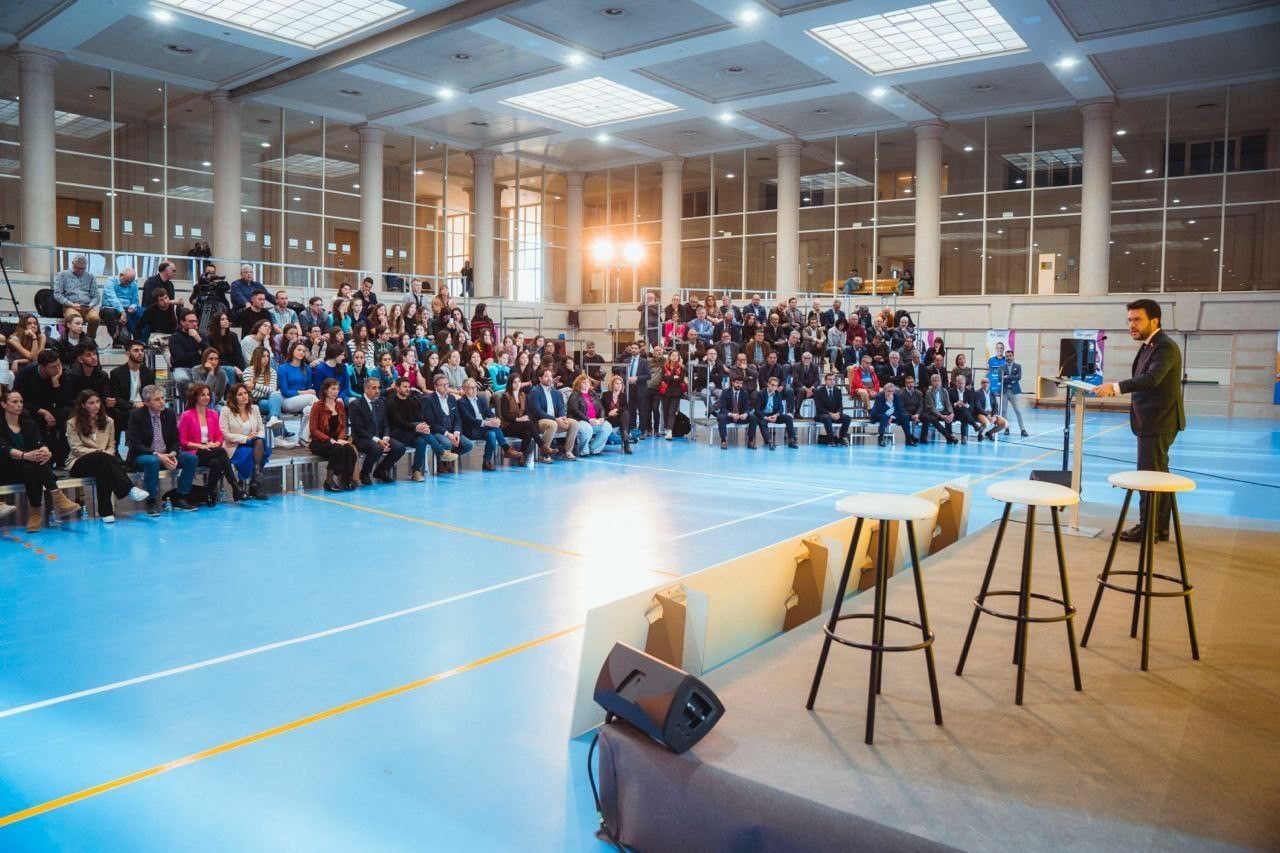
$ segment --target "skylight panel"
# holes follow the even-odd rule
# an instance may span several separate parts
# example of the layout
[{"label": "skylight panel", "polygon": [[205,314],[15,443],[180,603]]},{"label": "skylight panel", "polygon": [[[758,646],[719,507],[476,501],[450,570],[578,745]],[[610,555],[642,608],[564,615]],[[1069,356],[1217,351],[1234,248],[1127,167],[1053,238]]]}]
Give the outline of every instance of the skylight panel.
[{"label": "skylight panel", "polygon": [[[83,115],[62,110],[56,110],[54,114],[55,135],[82,140],[92,140],[112,130],[124,127],[123,123],[114,123],[107,120]],[[0,125],[17,125],[19,121],[19,104],[17,100],[0,98]]]},{"label": "skylight panel", "polygon": [[506,99],[503,103],[581,127],[591,127],[678,111],[678,106],[600,77],[589,79]]},{"label": "skylight panel", "polygon": [[310,48],[316,48],[409,12],[407,7],[388,0],[157,0],[157,5],[258,33],[279,40],[291,42]]},{"label": "skylight panel", "polygon": [[938,2],[810,29],[807,33],[871,74],[883,74],[907,69],[1024,51],[1028,47],[987,0],[942,0]]}]

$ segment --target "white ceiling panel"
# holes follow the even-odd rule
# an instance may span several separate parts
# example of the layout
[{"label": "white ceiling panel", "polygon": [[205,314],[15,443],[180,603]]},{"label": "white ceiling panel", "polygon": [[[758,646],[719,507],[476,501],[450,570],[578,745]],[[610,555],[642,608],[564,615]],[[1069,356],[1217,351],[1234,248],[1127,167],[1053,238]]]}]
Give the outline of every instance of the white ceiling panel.
[{"label": "white ceiling panel", "polygon": [[504,19],[565,44],[580,46],[602,57],[608,57],[730,28],[732,23],[691,0],[545,0],[519,9]]},{"label": "white ceiling panel", "polygon": [[1093,55],[1094,62],[1118,92],[1142,90],[1203,80],[1210,81],[1239,76],[1267,73],[1280,73],[1280,23],[1267,26],[1203,36],[1159,45],[1145,46]]},{"label": "white ceiling panel", "polygon": [[640,73],[713,103],[795,90],[832,83],[830,79],[776,47],[764,42],[757,42],[639,68]]},{"label": "white ceiling panel", "polygon": [[464,91],[476,91],[504,83],[558,70],[563,66],[538,54],[474,32],[459,30],[444,33],[378,54],[372,64],[410,76],[421,78]]},{"label": "white ceiling panel", "polygon": [[1037,104],[1052,104],[1073,99],[1070,93],[1044,65],[1034,64],[990,71],[948,76],[901,85],[896,87],[940,115],[946,116],[975,114]]},{"label": "white ceiling panel", "polygon": [[417,122],[409,126],[430,135],[449,138],[469,145],[484,146],[526,137],[550,134],[553,130],[525,117],[508,115],[476,109],[470,109]]},{"label": "white ceiling panel", "polygon": [[810,136],[855,128],[891,124],[897,120],[894,114],[855,94],[847,94],[807,100],[790,102],[745,111],[744,115],[779,128],[796,136]]},{"label": "white ceiling panel", "polygon": [[1048,0],[1076,38],[1088,39],[1192,21],[1274,5],[1273,0],[1127,0],[1121,3],[1114,0]]},{"label": "white ceiling panel", "polygon": [[263,70],[283,60],[281,56],[187,31],[178,31],[157,21],[128,15],[80,44],[76,49],[85,53],[150,69],[158,73],[170,72],[213,82],[234,78],[254,70]]},{"label": "white ceiling panel", "polygon": [[632,129],[618,135],[623,138],[675,154],[683,154],[716,148],[755,144],[759,142],[760,138],[735,127],[710,119],[698,118],[650,127]]},{"label": "white ceiling panel", "polygon": [[272,96],[306,103],[321,109],[327,107],[368,116],[373,116],[400,111],[412,107],[434,103],[437,99],[426,92],[392,86],[341,72],[328,72],[292,82],[273,90]]}]

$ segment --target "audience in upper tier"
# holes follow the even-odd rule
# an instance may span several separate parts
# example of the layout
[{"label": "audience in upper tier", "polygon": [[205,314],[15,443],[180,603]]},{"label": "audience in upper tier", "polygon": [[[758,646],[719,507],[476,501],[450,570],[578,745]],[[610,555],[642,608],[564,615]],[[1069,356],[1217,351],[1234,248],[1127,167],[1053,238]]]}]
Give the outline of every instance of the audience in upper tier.
[{"label": "audience in upper tier", "polygon": [[[880,446],[901,428],[907,447],[926,442],[934,431],[950,446],[1009,434],[1008,408],[1026,436],[1018,403],[1022,367],[1003,343],[975,372],[966,353],[956,351],[949,367],[943,339],[918,340],[909,313],[814,301],[804,306],[794,297],[770,306],[758,294],[736,307],[728,295],[662,303],[650,290],[641,305],[638,338],[612,357],[588,340],[579,355],[558,341],[501,328],[482,304],[474,304],[470,320],[444,286],[433,294],[416,279],[403,300],[378,301],[371,278],[339,288],[337,298],[290,302],[288,291],[269,292],[246,263],[230,289],[230,305],[188,309],[174,289],[174,267],[165,262],[139,292],[132,268],[99,287],[78,256],[54,288],[63,313],[60,324],[44,325],[36,315],[22,315],[7,342],[3,423],[0,433],[0,484],[22,484],[27,494],[29,529],[39,529],[48,511],[71,517],[80,507],[57,488],[61,476],[92,478],[99,515],[111,522],[114,501],[129,498],[156,515],[166,500],[178,510],[217,505],[225,479],[233,500],[266,499],[262,480],[273,449],[303,446],[326,463],[324,490],[338,492],[394,480],[397,460],[411,451],[411,478],[423,482],[431,453],[438,471],[455,470],[474,446],[482,445],[480,470],[495,472],[502,463],[570,461],[603,453],[611,443],[630,455],[634,442],[660,434],[669,440],[691,433],[690,418],[707,417],[727,450],[730,427],[745,427],[747,448],[756,447],[756,432],[771,451],[779,438],[798,447],[798,424],[811,419],[814,439],[827,446],[847,446],[858,422],[874,424]],[[124,359],[108,373],[101,367],[95,334],[100,319]],[[168,379],[158,381],[149,361],[160,354]],[[206,472],[203,486],[195,486],[197,468]],[[0,501],[0,519],[15,508]],[[162,490],[161,470],[173,477]]]}]

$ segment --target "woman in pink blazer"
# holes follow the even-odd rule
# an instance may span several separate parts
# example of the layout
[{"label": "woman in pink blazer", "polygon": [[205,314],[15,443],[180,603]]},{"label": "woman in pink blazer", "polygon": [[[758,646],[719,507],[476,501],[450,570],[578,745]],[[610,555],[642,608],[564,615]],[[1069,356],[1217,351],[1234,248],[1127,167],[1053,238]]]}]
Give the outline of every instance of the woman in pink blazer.
[{"label": "woman in pink blazer", "polygon": [[181,449],[196,454],[199,465],[209,469],[206,484],[206,504],[211,507],[216,506],[220,496],[222,482],[225,477],[230,480],[234,500],[239,501],[246,497],[243,490],[231,469],[229,459],[223,444],[224,437],[220,425],[218,413],[211,407],[212,395],[210,386],[194,381],[188,389],[187,407],[178,420],[178,432]]}]

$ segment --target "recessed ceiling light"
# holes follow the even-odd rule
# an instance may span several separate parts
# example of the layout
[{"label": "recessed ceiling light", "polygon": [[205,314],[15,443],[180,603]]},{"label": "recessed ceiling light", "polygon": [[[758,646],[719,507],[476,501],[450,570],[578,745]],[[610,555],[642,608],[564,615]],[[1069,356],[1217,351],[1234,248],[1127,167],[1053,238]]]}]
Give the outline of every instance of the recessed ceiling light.
[{"label": "recessed ceiling light", "polygon": [[[326,0],[322,3],[311,0],[279,0],[272,2],[250,2],[246,0],[156,0],[156,5],[260,34],[275,39],[314,48],[343,38],[409,12],[408,8],[390,0]],[[169,18],[159,18],[159,12],[152,12],[160,21],[172,20],[172,13],[161,9]]]},{"label": "recessed ceiling light", "polygon": [[452,54],[451,58],[456,61],[461,62],[466,62],[471,60],[473,58],[470,54],[463,52]]},{"label": "recessed ceiling light", "polygon": [[825,115],[830,113],[830,109],[821,107],[813,110],[813,113],[819,115]]},{"label": "recessed ceiling light", "polygon": [[1180,199],[1176,198],[1172,199],[1172,204],[1176,204],[1180,203]]},{"label": "recessed ceiling light", "polygon": [[972,151],[974,150],[974,146],[970,145],[966,145],[963,147],[963,151],[967,153]]},{"label": "recessed ceiling light", "polygon": [[620,7],[607,7],[602,9],[600,13],[605,16],[610,17],[620,17],[626,15],[626,10]]},{"label": "recessed ceiling light", "polygon": [[834,164],[835,166],[839,167],[845,165],[845,162],[842,160],[836,160]]},{"label": "recessed ceiling light", "polygon": [[1116,136],[1124,136],[1127,134],[1127,130],[1123,129],[1118,129],[1114,132]]},{"label": "recessed ceiling light", "polygon": [[566,62],[571,66],[580,66],[585,62],[585,58],[581,53],[573,52],[566,57]]},{"label": "recessed ceiling light", "polygon": [[160,182],[160,178],[158,177],[152,177],[151,180],[152,183],[158,183]]},{"label": "recessed ceiling light", "polygon": [[886,95],[888,91],[885,87],[877,87],[872,89],[870,93],[873,98],[880,98]]},{"label": "recessed ceiling light", "polygon": [[182,56],[193,54],[195,52],[193,48],[178,44],[169,44],[164,47],[165,51],[171,54]]},{"label": "recessed ceiling light", "polygon": [[739,13],[738,18],[739,22],[745,24],[752,24],[757,22],[761,16],[759,11],[753,7],[746,7]]},{"label": "recessed ceiling light", "polygon": [[1205,236],[1201,238],[1204,241],[1209,241],[1211,238],[1209,236]]},{"label": "recessed ceiling light", "polygon": [[806,202],[806,203],[810,201],[810,197],[808,196],[803,196],[801,201]]},{"label": "recessed ceiling light", "polygon": [[503,103],[581,127],[591,127],[644,117],[648,117],[681,110],[676,105],[601,77],[592,78],[505,99]]},{"label": "recessed ceiling light", "polygon": [[995,90],[995,86],[990,83],[980,83],[971,87],[973,91],[981,93],[988,93]]},{"label": "recessed ceiling light", "polygon": [[1144,174],[1150,175],[1154,173],[1155,170],[1152,168],[1148,168],[1144,170]]},{"label": "recessed ceiling light", "polygon": [[1004,233],[1003,229],[997,229],[996,233],[997,235],[1001,235]]},{"label": "recessed ceiling light", "polygon": [[964,215],[966,214],[962,211],[958,212],[957,211],[957,216],[960,217],[966,216]]},{"label": "recessed ceiling light", "polygon": [[609,135],[605,133],[601,133],[596,136],[596,141],[601,143],[608,142],[610,139]]},{"label": "recessed ceiling light", "polygon": [[353,189],[358,189],[360,188],[360,184],[358,183],[353,183],[352,186]]},{"label": "recessed ceiling light", "polygon": [[348,96],[359,96],[363,94],[362,91],[353,89],[340,89],[339,92],[340,94]]},{"label": "recessed ceiling light", "polygon": [[422,176],[425,172],[421,169],[417,169],[419,170],[415,170],[415,175],[420,176]]},{"label": "recessed ceiling light", "polygon": [[174,20],[174,15],[166,9],[161,9],[157,8],[152,10],[151,14],[154,19],[161,22],[166,23],[170,22]]},{"label": "recessed ceiling light", "polygon": [[720,114],[719,119],[723,122],[731,122],[734,117],[733,113],[729,112],[724,112]]},{"label": "recessed ceiling light", "polygon": [[261,142],[260,143],[260,147],[265,148],[270,148],[271,143],[267,141],[263,141]]},{"label": "recessed ceiling light", "polygon": [[1022,185],[1024,182],[1024,180],[1020,178],[1014,180],[1015,185]]},{"label": "recessed ceiling light", "polygon": [[1056,65],[1059,69],[1066,70],[1073,68],[1078,64],[1078,60],[1073,57],[1064,57],[1057,61]]},{"label": "recessed ceiling light", "polygon": [[873,74],[1025,51],[1028,46],[987,0],[940,0],[936,2],[859,18],[808,30],[809,35],[832,49],[854,64]]},{"label": "recessed ceiling light", "polygon": [[699,135],[699,131],[691,129],[681,130],[682,135],[691,137]]},{"label": "recessed ceiling light", "polygon": [[1069,207],[1064,205],[1059,207],[1060,211],[1067,211]]},{"label": "recessed ceiling light", "polygon": [[301,202],[301,197],[297,196],[295,196],[291,198],[293,202]]},{"label": "recessed ceiling light", "polygon": [[265,125],[269,126],[273,122],[268,118],[258,118],[257,121],[260,125]]},{"label": "recessed ceiling light", "polygon": [[725,178],[731,180],[735,178],[736,177],[735,173],[731,172],[729,172],[725,174]]},{"label": "recessed ceiling light", "polygon": [[437,90],[437,96],[441,99],[451,99],[455,93],[450,87],[442,87]]},{"label": "recessed ceiling light", "polygon": [[105,193],[106,198],[107,197],[115,197],[115,193],[111,191],[109,191]]},{"label": "recessed ceiling light", "polygon": [[724,68],[725,73],[732,74],[739,74],[744,72],[744,67],[735,65]]},{"label": "recessed ceiling light", "polygon": [[211,167],[212,165],[211,161],[202,161],[201,165],[203,166],[201,167]]},{"label": "recessed ceiling light", "polygon": [[1196,224],[1197,220],[1194,219],[1190,219],[1186,221],[1188,225],[1192,225]]},{"label": "recessed ceiling light", "polygon": [[468,123],[472,126],[479,128],[485,128],[489,126],[488,122],[480,120],[476,120]]}]

